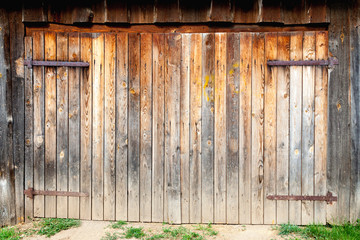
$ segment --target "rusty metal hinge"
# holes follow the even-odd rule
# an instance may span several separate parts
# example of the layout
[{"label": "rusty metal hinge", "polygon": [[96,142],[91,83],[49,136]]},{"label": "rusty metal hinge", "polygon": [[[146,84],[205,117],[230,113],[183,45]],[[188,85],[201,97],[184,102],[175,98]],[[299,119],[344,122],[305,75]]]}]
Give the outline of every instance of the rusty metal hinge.
[{"label": "rusty metal hinge", "polygon": [[332,195],[331,191],[326,194],[326,196],[309,196],[291,195],[269,195],[268,194],[267,199],[272,200],[286,200],[299,201],[303,200],[304,201],[325,201],[329,204],[330,202],[330,205],[333,201],[337,201],[337,197]]},{"label": "rusty metal hinge", "polygon": [[85,62],[78,62],[60,61],[41,61],[29,59],[25,59],[24,62],[24,66],[28,66],[26,67],[31,68],[34,66],[43,66],[60,67],[89,67],[89,63]]},{"label": "rusty metal hinge", "polygon": [[304,60],[296,61],[293,60],[291,61],[273,60],[269,60],[267,61],[267,65],[272,66],[327,66],[332,67],[339,64],[338,59],[332,57],[327,60]]},{"label": "rusty metal hinge", "polygon": [[29,188],[25,190],[24,191],[24,195],[25,195],[30,198],[33,199],[33,196],[36,195],[56,196],[64,196],[81,197],[87,197],[90,195],[87,193],[77,192],[59,191],[54,191],[38,190],[34,190],[33,188]]}]

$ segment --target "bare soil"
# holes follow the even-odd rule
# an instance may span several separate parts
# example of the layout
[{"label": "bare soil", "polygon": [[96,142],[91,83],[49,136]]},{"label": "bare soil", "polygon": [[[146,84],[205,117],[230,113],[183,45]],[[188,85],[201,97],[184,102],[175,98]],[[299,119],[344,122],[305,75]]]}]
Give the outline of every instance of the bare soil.
[{"label": "bare soil", "polygon": [[[273,226],[265,225],[214,225],[211,227],[219,233],[215,236],[206,236],[206,239],[233,240],[241,239],[248,240],[273,240],[284,239],[276,234],[279,232]],[[63,231],[50,238],[36,235],[34,236],[23,238],[29,240],[75,240],[79,239],[94,240],[99,240],[106,235],[107,232],[112,233],[117,232],[121,233],[125,230],[119,229],[114,229],[110,228],[111,222],[107,221],[81,221],[80,227]],[[164,225],[160,223],[129,223],[124,227],[143,227],[145,232],[150,235],[153,235],[158,233],[162,233],[162,228],[171,226],[176,227],[180,225]],[[184,224],[182,226],[193,230],[196,225]],[[22,228],[31,228],[32,224],[31,223],[20,226]]]}]

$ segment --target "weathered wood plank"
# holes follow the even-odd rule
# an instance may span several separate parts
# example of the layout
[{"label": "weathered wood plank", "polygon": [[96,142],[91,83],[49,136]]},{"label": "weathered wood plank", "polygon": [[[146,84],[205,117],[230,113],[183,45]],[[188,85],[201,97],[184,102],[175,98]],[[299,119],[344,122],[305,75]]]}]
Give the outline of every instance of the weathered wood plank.
[{"label": "weathered wood plank", "polygon": [[256,23],[260,21],[261,17],[261,13],[262,1],[256,0],[258,1],[248,0],[234,0],[234,23]]},{"label": "weathered wood plank", "polygon": [[164,221],[164,145],[164,112],[165,100],[164,91],[165,87],[164,76],[165,63],[164,52],[165,39],[163,34],[153,34],[153,54],[152,58],[153,70],[153,97],[152,106],[153,110],[152,133],[152,156],[153,160],[152,169],[152,181],[153,185],[152,192],[152,222],[160,222]]},{"label": "weathered wood plank", "polygon": [[179,0],[155,0],[154,7],[154,22],[180,22],[181,20],[181,11],[180,7]]},{"label": "weathered wood plank", "polygon": [[226,201],[227,217],[226,222],[229,224],[237,224],[239,221],[238,212],[239,214],[239,105],[240,107],[239,101],[240,73],[239,69],[240,57],[240,37],[239,33],[228,33],[226,47],[227,45],[226,80],[226,154],[226,194],[227,192]]},{"label": "weathered wood plank", "polygon": [[248,33],[241,33],[240,36],[240,100],[239,123],[239,224],[251,224],[251,104],[252,74],[252,34]]},{"label": "weathered wood plank", "polygon": [[[69,121],[69,180],[68,187],[69,191],[76,192],[80,192],[80,72],[83,69],[77,68],[69,68],[68,71],[69,77],[69,81],[68,85],[69,89],[69,117],[68,115]],[[80,35],[77,33],[69,33],[69,61],[80,61]],[[68,218],[80,218],[79,211],[79,197],[69,197],[68,202]]]},{"label": "weathered wood plank", "polygon": [[[56,139],[56,143],[57,164],[56,168],[57,172],[57,191],[68,191],[68,150],[69,152],[68,139],[69,136],[68,127],[68,71],[67,67],[57,67],[57,74],[56,78],[57,88],[56,100],[57,104],[57,112],[56,116],[57,118]],[[65,33],[57,33],[57,43],[56,47],[57,59],[59,61],[68,61],[68,35]],[[57,217],[64,218],[68,217],[68,197],[64,196],[58,196],[57,199],[56,210],[57,208]]]},{"label": "weathered wood plank", "polygon": [[[45,67],[45,190],[53,191],[56,190],[57,182],[57,168],[56,170],[57,162],[57,147],[55,143],[57,142],[57,111],[56,107],[57,89],[56,67]],[[56,54],[57,50],[56,43],[56,33],[50,32],[45,32],[45,60],[56,60]],[[56,200],[56,196],[45,196],[45,217],[53,217],[53,218],[57,216],[56,211],[57,205]]]},{"label": "weathered wood plank", "polygon": [[327,189],[331,192],[338,196],[338,201],[332,204],[327,204],[327,221],[334,223],[341,223],[349,220],[350,206],[349,198],[350,190],[350,178],[351,152],[350,138],[351,134],[350,127],[351,115],[349,98],[350,99],[350,74],[349,70],[350,48],[349,19],[347,2],[341,1],[330,1],[329,4],[332,24],[329,25],[329,52],[338,58],[339,63],[329,75],[329,99],[328,146],[327,177]]},{"label": "weathered wood plank", "polygon": [[106,93],[105,102],[105,106],[104,145],[104,216],[104,220],[115,220],[115,181],[116,176],[115,161],[115,96],[115,87],[116,45],[116,34],[105,34],[105,95]]},{"label": "weathered wood plank", "polygon": [[190,129],[190,156],[189,160],[190,174],[190,223],[197,223],[201,222],[201,148],[201,137],[202,133],[201,122],[201,103],[202,61],[202,34],[192,34],[191,37],[190,62]]},{"label": "weathered wood plank", "polygon": [[252,211],[251,215],[253,224],[263,224],[263,208],[264,194],[263,187],[264,183],[263,158],[263,148],[264,134],[263,130],[264,110],[264,101],[263,97],[264,93],[264,67],[265,62],[264,55],[264,34],[260,33],[255,33],[253,39],[252,62],[253,71],[252,72],[252,143],[252,165],[251,169],[252,175]]},{"label": "weathered wood plank", "polygon": [[[270,67],[265,64],[265,80],[264,115],[264,166],[264,224],[276,224],[276,201],[267,199],[266,195],[274,195],[276,192],[276,148],[277,112],[277,104],[276,100],[277,92],[277,77],[278,67]],[[278,49],[278,40],[277,33],[267,33],[265,36],[265,55],[266,61],[278,59],[277,53]]]},{"label": "weathered wood plank", "polygon": [[261,18],[261,22],[281,22],[283,21],[281,11],[281,6],[282,2],[278,0],[263,0],[262,3],[261,14],[262,14]]},{"label": "weathered wood plank", "polygon": [[190,125],[190,60],[191,38],[191,34],[182,34],[182,44],[181,55],[182,59],[181,66],[180,98],[181,99],[180,104],[180,148],[181,170],[181,217],[182,223],[190,223],[190,172],[189,161],[190,153],[190,129],[189,131]]},{"label": "weathered wood plank", "polygon": [[181,22],[202,22],[206,20],[208,16],[209,8],[210,10],[211,0],[195,1],[197,2],[190,0],[181,0],[179,4],[180,4],[181,18]]},{"label": "weathered wood plank", "polygon": [[[277,127],[276,132],[276,194],[281,195],[289,195],[289,121],[290,115],[289,111],[290,103],[289,99],[290,91],[289,93],[290,81],[290,71],[289,67],[279,67],[277,74],[277,91],[276,115],[277,113],[276,122]],[[287,33],[280,33],[278,36],[278,48],[277,59],[286,61],[290,60],[290,35]],[[288,223],[289,217],[288,219],[289,213],[288,208],[289,201],[283,200],[278,200],[276,204],[277,209],[276,220],[277,224],[284,224]]]},{"label": "weathered wood plank", "polygon": [[104,214],[104,207],[103,203],[104,197],[104,158],[104,134],[103,130],[104,126],[104,78],[105,78],[104,71],[104,34],[93,34],[93,55],[92,59],[93,63],[93,107],[92,138],[92,220],[103,220]]},{"label": "weathered wood plank", "polygon": [[[327,135],[328,127],[327,129],[328,106],[328,77],[326,68],[316,67],[315,72],[315,128],[314,132],[315,138],[315,146],[314,180],[314,190],[315,195],[321,195],[323,196],[327,194],[326,183],[326,174],[327,152]],[[328,32],[316,32],[316,47],[315,59],[318,60],[328,59]],[[326,224],[326,202],[315,202],[314,209],[314,223]]]},{"label": "weathered wood plank", "polygon": [[92,181],[91,177],[92,167],[92,155],[91,150],[92,128],[92,95],[93,78],[92,71],[93,67],[92,56],[92,35],[83,33],[80,40],[81,42],[81,61],[90,63],[89,68],[86,68],[81,71],[80,80],[80,125],[81,129],[80,144],[80,159],[81,163],[80,168],[80,191],[89,194],[89,197],[80,197],[80,218],[90,220],[91,218],[92,190]]},{"label": "weathered wood plank", "polygon": [[140,129],[140,221],[145,222],[151,222],[152,191],[151,193],[152,185],[152,145],[151,147],[152,139],[152,68],[152,34],[146,33],[141,35],[140,54],[141,58],[140,73],[140,120],[141,124]]},{"label": "weathered wood plank", "polygon": [[151,0],[135,0],[133,1],[128,1],[128,8],[129,22],[132,23],[152,23],[154,22],[155,12],[154,0],[150,1]]},{"label": "weathered wood plank", "polygon": [[128,204],[127,202],[128,198],[127,188],[128,184],[128,112],[128,87],[129,83],[128,74],[128,33],[121,33],[117,35],[116,44],[117,48],[116,83],[116,127],[115,125],[116,133],[116,220],[127,220],[128,218],[127,210]]},{"label": "weathered wood plank", "polygon": [[226,223],[226,74],[226,53],[227,45],[225,33],[216,33],[215,36],[215,107],[215,132],[214,134],[215,138],[214,173],[214,186],[215,190],[214,203],[214,221],[217,223]]},{"label": "weathered wood plank", "polygon": [[211,0],[210,8],[208,14],[207,21],[222,22],[232,22],[234,19],[234,12],[233,1],[231,0]]},{"label": "weathered wood plank", "polygon": [[128,5],[127,1],[107,0],[105,2],[105,22],[118,23],[127,23],[128,21]]},{"label": "weathered wood plank", "polygon": [[[24,189],[33,188],[33,180],[34,158],[34,143],[33,124],[34,126],[33,117],[33,70],[26,67],[24,67],[25,85],[25,90],[24,94],[25,98],[25,149],[25,161],[24,165],[25,175],[24,182]],[[33,208],[33,200],[26,197],[24,202],[25,214],[25,221],[27,221],[28,217],[32,218],[34,213]],[[24,44],[25,42],[25,59],[33,57],[33,42],[32,37],[25,37]]]},{"label": "weathered wood plank", "polygon": [[24,1],[23,4],[22,17],[22,21],[25,22],[47,22],[47,12],[45,7],[42,2],[43,1],[38,1],[32,2]]},{"label": "weathered wood plank", "polygon": [[165,215],[165,222],[181,223],[181,200],[180,195],[181,191],[180,184],[180,76],[181,54],[181,34],[168,34],[165,38],[165,59],[167,59],[167,63],[165,66],[165,166],[166,172],[165,176],[166,192],[166,203],[165,208],[167,208],[167,215]]},{"label": "weathered wood plank", "polygon": [[[40,190],[44,190],[44,155],[45,151],[44,146],[44,133],[45,135],[44,123],[44,67],[40,67],[33,70],[33,76],[34,82],[33,87],[34,107],[33,111],[34,123],[34,189]],[[33,33],[33,60],[44,60],[44,36],[43,32]],[[34,217],[45,217],[44,204],[44,196],[39,195],[34,197]]]},{"label": "weathered wood plank", "polygon": [[202,111],[201,115],[202,123],[201,130],[202,128],[201,141],[201,177],[202,193],[201,197],[202,217],[202,222],[205,223],[214,222],[214,113],[215,73],[215,35],[210,33],[211,34],[203,33],[202,50]]},{"label": "weathered wood plank", "polygon": [[140,34],[129,34],[129,96],[128,119],[129,123],[128,128],[128,141],[129,145],[128,156],[128,221],[139,221],[140,212],[139,207],[140,196],[139,189],[140,184],[139,173],[140,143],[139,139],[140,133]]},{"label": "weathered wood plank", "polygon": [[[354,10],[356,11],[351,11],[350,25],[351,29],[350,36],[350,49],[352,50],[350,53],[350,61],[351,70],[350,68],[351,86],[351,163],[350,208],[350,221],[355,222],[360,216],[360,54],[359,56],[360,48],[360,28],[358,27],[360,24],[360,14],[359,10]],[[359,9],[360,5],[360,1],[354,1],[352,8],[355,9]]]},{"label": "weathered wood plank", "polygon": [[[314,106],[315,80],[315,67],[309,66],[303,66],[303,91],[302,95],[303,99],[302,106],[302,182],[302,195],[314,195],[314,112],[315,104]],[[315,32],[305,32],[303,42],[303,60],[315,60]],[[313,223],[314,219],[314,201],[302,201],[302,225]]]},{"label": "weathered wood plank", "polygon": [[[302,118],[301,120],[302,108],[302,66],[290,66],[290,106],[289,147],[290,150],[289,155],[289,195],[301,195],[301,170],[301,163],[302,151],[301,144],[302,140],[301,135]],[[290,60],[296,60],[294,61],[302,60],[302,52],[303,32],[297,32],[295,33],[291,33],[290,42]],[[293,224],[301,224],[301,201],[289,201],[289,222]]]}]

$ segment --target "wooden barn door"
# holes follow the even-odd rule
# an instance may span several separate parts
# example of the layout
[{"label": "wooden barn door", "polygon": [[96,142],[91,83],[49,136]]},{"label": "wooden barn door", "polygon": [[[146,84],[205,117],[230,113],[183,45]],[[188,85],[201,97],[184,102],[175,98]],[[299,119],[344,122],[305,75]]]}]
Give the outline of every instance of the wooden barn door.
[{"label": "wooden barn door", "polygon": [[34,199],[26,198],[26,213],[39,217],[50,217],[158,222],[193,223],[270,224],[289,222],[299,224],[326,221],[326,203],[322,201],[269,200],[268,195],[326,195],[327,109],[327,69],[320,66],[269,67],[266,60],[319,60],[328,58],[328,32],[206,33],[62,33],[34,31],[25,39],[26,57],[34,60],[79,61],[91,63],[88,68],[36,66],[26,69],[26,188],[37,190],[75,192],[89,196],[63,196],[35,195]]}]

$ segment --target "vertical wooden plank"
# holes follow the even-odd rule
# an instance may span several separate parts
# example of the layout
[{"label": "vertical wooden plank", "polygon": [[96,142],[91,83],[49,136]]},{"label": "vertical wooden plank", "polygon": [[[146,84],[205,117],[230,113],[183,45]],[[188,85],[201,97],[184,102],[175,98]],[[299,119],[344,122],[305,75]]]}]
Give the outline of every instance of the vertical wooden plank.
[{"label": "vertical wooden plank", "polygon": [[91,219],[92,187],[91,173],[92,169],[91,138],[92,140],[92,71],[93,67],[92,54],[92,34],[81,34],[81,61],[90,63],[89,68],[86,68],[81,71],[80,82],[80,96],[81,100],[80,105],[80,118],[81,116],[80,125],[81,129],[80,144],[80,159],[81,163],[80,168],[80,191],[84,192],[89,194],[89,197],[80,197],[80,218],[89,220]]},{"label": "vertical wooden plank", "polygon": [[233,22],[238,23],[256,23],[260,21],[261,20],[262,0],[255,0],[257,1],[249,0],[234,0],[234,18]]},{"label": "vertical wooden plank", "polygon": [[239,224],[251,224],[251,99],[252,79],[251,81],[252,73],[252,34],[248,33],[240,33],[240,101],[239,122]]},{"label": "vertical wooden plank", "polygon": [[141,63],[140,67],[141,71],[140,76],[140,120],[141,124],[140,129],[140,221],[145,222],[151,222],[151,211],[152,201],[151,197],[152,181],[152,149],[151,145],[152,137],[152,126],[151,128],[152,118],[152,34],[145,33],[147,34],[141,34],[141,43],[140,47]]},{"label": "vertical wooden plank", "polygon": [[202,111],[201,116],[202,120],[201,148],[201,176],[202,194],[201,198],[202,216],[202,222],[205,223],[214,222],[214,106],[214,95],[215,87],[214,89],[215,79],[215,35],[212,33],[203,33],[202,50]]},{"label": "vertical wooden plank", "polygon": [[128,33],[118,33],[116,41],[117,41],[116,48],[117,46],[116,85],[116,127],[115,125],[116,133],[116,220],[128,220],[128,201],[127,203],[128,197],[127,189],[128,183],[128,108],[128,86],[129,82],[128,77]]},{"label": "vertical wooden plank", "polygon": [[128,141],[129,145],[128,156],[128,221],[139,221],[139,176],[140,141],[139,143],[140,129],[140,34],[132,33],[129,36],[129,103],[128,122],[129,120],[128,129]]},{"label": "vertical wooden plank", "polygon": [[238,215],[239,211],[239,106],[239,91],[240,83],[239,79],[240,45],[240,35],[237,33],[227,33],[227,56],[226,85],[226,158],[226,184],[227,194],[226,199],[227,218],[226,222],[229,224],[237,224],[239,221]]},{"label": "vertical wooden plank", "polygon": [[[265,92],[264,115],[264,164],[264,224],[276,224],[276,201],[267,199],[266,195],[274,195],[276,192],[276,144],[277,116],[276,117],[277,104],[276,100],[277,94],[277,74],[279,67],[270,67],[265,64]],[[277,53],[278,49],[278,44],[277,33],[267,33],[265,36],[265,55],[266,61],[278,59]]]},{"label": "vertical wooden plank", "polygon": [[167,63],[165,66],[165,166],[166,170],[165,179],[166,189],[165,187],[166,195],[166,200],[167,216],[165,216],[166,222],[181,223],[180,177],[180,75],[181,53],[181,34],[167,34],[165,40],[165,47]]},{"label": "vertical wooden plank", "polygon": [[[78,192],[80,191],[80,123],[80,71],[83,71],[79,68],[68,68],[69,78],[69,146],[69,191]],[[80,38],[79,33],[69,33],[69,61],[80,61]],[[68,218],[79,218],[79,197],[69,197],[68,204]]]},{"label": "vertical wooden plank", "polygon": [[269,0],[264,0],[262,1],[262,5],[261,14],[262,14],[261,19],[262,22],[282,22],[281,6],[282,2],[281,1]]},{"label": "vertical wooden plank", "polygon": [[105,103],[105,108],[104,145],[104,213],[104,220],[115,220],[115,180],[116,176],[115,161],[115,75],[116,53],[116,35],[112,34],[105,34]]},{"label": "vertical wooden plank", "polygon": [[180,7],[179,0],[155,0],[154,9],[154,22],[180,22],[181,20],[181,11]]},{"label": "vertical wooden plank", "polygon": [[190,149],[190,129],[189,131],[190,125],[190,60],[191,38],[191,34],[182,34],[181,66],[180,99],[181,99],[180,104],[180,147],[181,169],[181,217],[182,223],[190,223],[190,169],[189,165]]},{"label": "vertical wooden plank", "polygon": [[[40,190],[44,190],[44,125],[44,67],[38,67],[33,70],[34,86],[33,84],[34,109],[34,171],[34,189]],[[36,32],[33,36],[33,60],[44,60],[44,32]],[[38,195],[34,197],[34,217],[45,217],[44,204],[44,196]]]},{"label": "vertical wooden plank", "polygon": [[128,8],[129,22],[132,23],[153,23],[154,21],[154,10],[155,12],[154,0],[135,0],[131,1],[128,1]]},{"label": "vertical wooden plank", "polygon": [[[25,98],[25,153],[25,164],[24,162],[25,177],[24,179],[25,183],[24,185],[25,189],[33,188],[34,158],[34,150],[33,117],[33,69],[31,68],[24,67],[25,85],[25,90],[24,94]],[[25,206],[25,221],[27,221],[28,217],[32,218],[34,213],[33,208],[33,199],[25,197],[24,208]],[[25,59],[33,58],[33,42],[32,37],[25,37]]]},{"label": "vertical wooden plank", "polygon": [[128,21],[128,14],[127,1],[105,0],[105,15],[106,13],[105,20],[106,22],[119,23],[127,23]]},{"label": "vertical wooden plank", "polygon": [[[315,195],[327,195],[326,180],[327,145],[327,129],[328,87],[327,69],[322,67],[316,67],[315,72],[315,134],[315,150],[314,181]],[[328,59],[328,36],[327,32],[316,32],[316,60],[323,60]],[[322,202],[316,201],[314,208],[314,223],[326,224],[326,202]]]},{"label": "vertical wooden plank", "polygon": [[[57,149],[56,145],[57,139],[57,112],[56,108],[57,88],[56,67],[45,67],[45,190],[54,191],[56,190],[57,182],[56,184],[57,176],[56,164],[57,155],[56,151]],[[45,61],[52,61],[56,60],[56,33],[50,32],[45,32]],[[56,196],[45,196],[45,217],[57,217],[56,210],[57,205],[56,202]]]},{"label": "vertical wooden plank", "polygon": [[252,171],[252,211],[251,215],[253,224],[263,224],[263,199],[264,201],[263,192],[264,179],[263,162],[263,148],[264,134],[263,130],[264,110],[264,103],[263,99],[264,91],[264,41],[264,34],[260,33],[255,33],[253,39],[252,64],[253,69],[252,74],[252,154]]},{"label": "vertical wooden plank", "polygon": [[225,33],[216,33],[215,36],[215,90],[215,139],[214,172],[214,185],[215,189],[214,210],[214,223],[226,223],[226,74],[226,53],[227,45]]},{"label": "vertical wooden plank", "polygon": [[165,58],[164,48],[165,42],[164,34],[153,34],[153,75],[153,97],[152,106],[153,110],[152,133],[152,160],[153,158],[152,168],[152,222],[160,222],[164,221],[164,149],[164,107],[165,103],[164,94],[165,84],[164,80]]},{"label": "vertical wooden plank", "polygon": [[201,125],[201,89],[202,67],[202,34],[191,34],[190,66],[190,137],[190,156],[189,160],[190,174],[190,223],[197,223],[201,222],[201,148],[201,136],[202,132]]},{"label": "vertical wooden plank", "polygon": [[[68,71],[67,67],[58,67],[56,80],[57,86],[57,120],[56,139],[57,151],[56,149],[57,157],[57,191],[68,191],[68,139],[69,135],[68,128]],[[68,61],[68,34],[57,33],[57,61]],[[68,214],[67,212],[68,208],[68,197],[62,196],[57,196],[57,217],[62,218],[66,218]]]},{"label": "vertical wooden plank", "polygon": [[[311,66],[303,66],[303,91],[302,98],[303,96],[302,111],[302,195],[314,195],[314,106],[315,68]],[[303,40],[303,60],[315,60],[315,32],[305,32]],[[302,201],[302,225],[313,223],[314,219],[314,201]]]},{"label": "vertical wooden plank", "polygon": [[[302,149],[301,145],[302,107],[302,66],[290,66],[290,103],[289,144],[289,195],[301,195],[301,165]],[[297,32],[295,33],[291,33],[290,42],[290,60],[296,60],[294,61],[302,60],[302,46],[303,32]],[[301,201],[289,201],[289,223],[301,225]]]},{"label": "vertical wooden plank", "polygon": [[181,0],[183,1],[179,1],[181,14],[181,22],[193,22],[191,23],[198,22],[204,22],[208,20],[208,14],[211,3],[211,0],[195,1],[197,2],[195,2],[191,0]]},{"label": "vertical wooden plank", "polygon": [[[278,69],[277,76],[277,92],[276,123],[277,127],[276,132],[276,195],[289,195],[289,106],[290,102],[289,99],[290,71],[289,67],[282,67]],[[290,36],[286,33],[280,33],[278,36],[278,51],[277,55],[278,59],[287,61],[290,60]],[[288,205],[289,201],[279,200],[277,203],[277,223],[280,224],[288,223]]]},{"label": "vertical wooden plank", "polygon": [[92,135],[92,220],[102,220],[104,216],[104,206],[103,202],[104,198],[103,192],[104,184],[103,185],[104,177],[104,138],[104,134],[103,130],[104,126],[104,55],[104,34],[93,34],[93,105],[93,112]]},{"label": "vertical wooden plank", "polygon": [[211,0],[211,2],[207,20],[209,21],[220,22],[232,22],[234,18],[234,12],[233,1],[229,0]]}]

